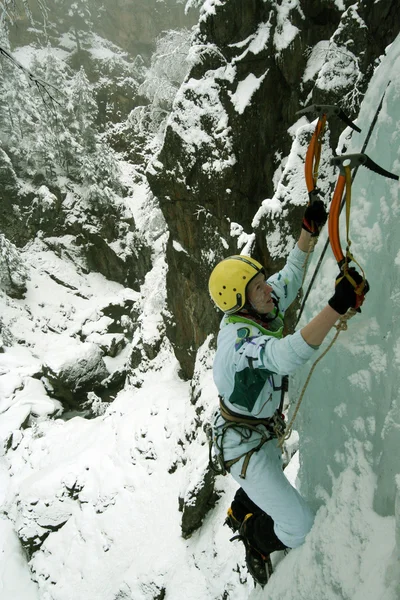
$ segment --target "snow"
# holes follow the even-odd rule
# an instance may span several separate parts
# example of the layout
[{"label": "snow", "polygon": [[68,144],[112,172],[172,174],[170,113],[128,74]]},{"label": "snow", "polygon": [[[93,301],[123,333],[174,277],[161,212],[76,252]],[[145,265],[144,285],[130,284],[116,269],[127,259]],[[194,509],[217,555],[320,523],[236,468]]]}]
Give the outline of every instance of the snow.
[{"label": "snow", "polygon": [[394,600],[397,596],[393,585],[387,587],[385,579],[385,566],[390,559],[395,546],[394,517],[379,517],[373,509],[373,496],[376,479],[361,447],[356,445],[350,453],[348,465],[333,483],[333,491],[331,496],[324,495],[324,506],[317,514],[315,524],[302,547],[291,551],[288,555],[278,566],[275,574],[263,592],[255,592],[248,597],[254,600],[258,599],[273,600],[299,600],[316,599],[322,597],[328,600],[379,598]]},{"label": "snow", "polygon": [[256,32],[244,40],[229,45],[230,47],[239,49],[246,48],[246,50],[238,57],[234,59],[234,62],[239,62],[250,52],[255,55],[259,54],[263,50],[265,49],[270,37],[271,25],[268,21],[267,23],[260,23],[258,27]]},{"label": "snow", "polygon": [[[169,475],[170,467],[176,459],[176,444],[180,434],[179,424],[185,417],[185,399],[188,393],[188,384],[180,381],[176,374],[176,369],[166,365],[155,378],[150,372],[142,390],[126,390],[110,407],[107,413],[92,422],[77,417],[66,422],[43,422],[33,431],[28,431],[15,451],[8,500],[15,495],[25,507],[29,504],[31,519],[27,522],[16,515],[20,535],[40,534],[46,526],[61,527],[43,543],[43,550],[32,559],[31,566],[39,579],[39,587],[44,598],[48,577],[52,582],[51,591],[57,598],[68,599],[71,589],[78,589],[83,596],[108,598],[122,589],[129,589],[134,597],[141,597],[146,582],[162,585],[168,572],[168,585],[175,589],[178,597],[186,597],[183,582],[192,580],[194,600],[206,597],[220,566],[220,560],[213,566],[214,576],[209,578],[206,571],[193,576],[193,561],[187,553],[187,543],[180,538],[179,517],[176,503],[183,483],[181,470]],[[205,454],[197,456],[193,473],[204,466],[206,458]],[[154,554],[158,557],[148,577],[149,558]],[[197,540],[200,557],[204,552],[206,541]],[[23,456],[29,456],[27,464]]]},{"label": "snow", "polygon": [[255,242],[255,233],[249,234],[245,233],[243,228],[240,224],[232,222],[230,229],[230,235],[237,238],[237,246],[241,253],[245,255],[251,255],[251,251],[253,246]]},{"label": "snow", "polygon": [[293,25],[288,17],[292,10],[297,9],[302,15],[300,6],[297,0],[284,0],[278,5],[276,5],[277,11],[277,24],[274,36],[274,44],[278,53],[279,53],[290,45],[298,34],[299,30],[296,26]]},{"label": "snow", "polygon": [[[216,11],[216,7],[224,5],[224,0],[201,0],[200,20],[205,20],[209,14],[213,15]],[[197,7],[198,3],[197,0],[188,0],[186,6],[186,12],[192,5]]]},{"label": "snow", "polygon": [[258,78],[253,74],[249,74],[244,80],[239,82],[237,88],[235,92],[229,94],[231,98],[233,105],[235,109],[239,114],[243,114],[246,107],[250,104],[251,98],[253,95],[259,88],[268,72],[267,70],[263,75]]},{"label": "snow", "polygon": [[323,66],[326,59],[329,48],[329,41],[324,40],[317,43],[313,48],[309,57],[305,71],[304,70],[303,81],[306,82],[314,79],[319,72]]},{"label": "snow", "polygon": [[179,119],[179,113],[173,113],[173,117],[169,120],[169,124],[184,142],[187,146],[188,152],[193,153],[203,146],[212,143],[212,138],[202,125],[202,120],[205,115],[214,122],[213,135],[219,138],[230,154],[231,150],[229,136],[228,118],[219,98],[218,92],[219,88],[216,79],[232,81],[235,72],[233,67],[222,67],[214,72],[209,72],[208,76],[200,80],[191,78],[182,85],[175,99],[175,105],[181,105],[181,109],[185,116],[185,121]]},{"label": "snow", "polygon": [[337,43],[342,33],[344,19],[354,20],[354,26],[360,29],[367,28],[357,12],[357,4],[351,6],[342,14],[341,23],[326,46],[324,41],[317,45],[313,50],[306,69],[304,80],[316,75],[316,85],[320,90],[327,91],[335,90],[335,94],[342,97],[342,107],[354,109],[361,97],[360,85],[363,78],[359,65],[359,58],[354,51],[354,42],[350,39],[345,46]]},{"label": "snow", "polygon": [[186,250],[184,249],[180,243],[174,240],[172,243],[174,248],[177,252],[185,252],[183,253],[188,254]]},{"label": "snow", "polygon": [[[301,435],[293,434],[292,447],[300,446],[285,471],[288,478],[308,499],[317,511],[315,524],[304,545],[285,556],[274,554],[275,573],[265,590],[255,589],[245,570],[242,544],[229,542],[230,533],[222,524],[236,486],[230,478],[216,477],[219,500],[202,525],[189,539],[182,539],[179,500],[192,501],[192,492],[200,487],[209,454],[199,418],[210,419],[216,403],[216,391],[212,378],[213,342],[211,335],[198,350],[193,381],[183,381],[165,330],[163,315],[167,314],[166,249],[169,236],[160,209],[132,165],[121,162],[122,181],[129,189],[124,201],[135,220],[138,231],[153,247],[152,265],[139,292],[132,291],[95,273],[86,273],[75,259],[71,237],[39,239],[18,250],[29,274],[25,298],[17,300],[0,293],[1,322],[14,341],[0,352],[0,600],[69,600],[75,598],[106,600],[170,598],[174,600],[228,598],[247,600],[397,600],[400,594],[400,477],[398,463],[399,432],[400,335],[397,311],[400,301],[398,216],[400,211],[399,186],[361,169],[354,184],[351,229],[354,253],[360,257],[372,286],[361,314],[355,316],[314,375],[296,423]],[[51,397],[48,382],[37,376],[45,363],[58,373],[67,365],[82,374],[82,359],[92,364],[101,359],[111,374],[129,362],[133,351],[159,345],[153,359],[145,355],[114,402],[100,403],[96,418],[62,418],[60,402]],[[221,142],[221,156],[205,167],[215,171],[233,164],[227,117],[219,101],[216,78],[233,83],[236,73],[234,63],[209,74],[205,81],[187,80],[176,100],[192,118],[184,124],[174,115],[169,121],[195,155],[203,144]],[[350,151],[359,151],[384,90],[385,100],[367,152],[384,167],[399,173],[400,37],[390,46],[369,87],[358,119],[364,133],[352,137]],[[314,126],[302,118],[289,130],[294,142],[289,156],[281,159],[275,195],[264,200],[252,224],[255,228],[264,217],[272,224],[267,239],[272,256],[283,257],[296,241],[285,233],[284,220],[291,208],[308,202],[302,175],[306,140]],[[120,305],[131,299],[139,315],[129,345],[115,357],[103,356],[99,348],[121,339],[121,334],[106,333],[111,320],[101,312],[108,303]],[[301,323],[311,318],[327,300],[338,268],[330,253],[325,259]],[[336,64],[321,70],[325,41],[311,52],[304,82],[321,73],[319,84],[329,86],[333,69],[340,90],[343,82]],[[281,28],[274,40],[278,52],[287,47],[298,33],[284,18],[292,10],[300,10],[296,1],[285,0],[280,7]],[[253,74],[239,83],[233,101],[238,114],[243,114],[260,82]],[[257,33],[236,45],[257,55],[268,41],[269,26],[263,23]],[[241,252],[250,253],[256,237],[233,222],[230,233]],[[28,557],[19,542],[46,537],[38,550]],[[215,137],[205,134],[200,121],[206,115],[213,119]],[[202,19],[223,4],[220,0],[203,2]],[[327,173],[326,190],[334,172],[325,153],[320,170]],[[308,372],[304,371],[291,383],[292,401]],[[310,278],[327,235],[322,233],[310,269]],[[188,90],[202,99],[198,107],[184,96]],[[215,259],[212,248],[201,248],[202,255],[211,262]],[[42,201],[54,202],[51,193],[41,187]],[[358,78],[349,56],[349,77]],[[176,241],[171,241],[177,251],[186,252]],[[97,402],[94,392],[89,400]]]},{"label": "snow", "polygon": [[[0,593],[2,600],[40,600],[37,588],[35,584],[31,579],[31,575],[26,561],[26,557],[20,545],[18,538],[10,521],[4,517],[0,517]],[[0,469],[0,478],[3,472]],[[3,485],[7,481],[2,481]]]},{"label": "snow", "polygon": [[[302,464],[299,473],[302,491],[318,511],[317,520],[330,507],[338,492],[337,485],[346,475],[349,503],[359,504],[358,511],[349,522],[346,542],[333,539],[333,546],[340,555],[345,555],[345,548],[356,541],[360,546],[351,550],[358,563],[349,557],[340,568],[341,578],[340,589],[332,598],[398,598],[399,580],[388,567],[394,559],[398,562],[398,551],[394,547],[396,486],[394,477],[398,471],[394,448],[399,441],[398,368],[398,344],[399,334],[392,299],[398,297],[398,274],[390,268],[398,252],[398,237],[395,225],[399,202],[399,185],[361,168],[352,187],[351,236],[353,253],[360,261],[371,283],[371,289],[361,313],[350,322],[348,331],[341,334],[335,345],[317,368],[323,370],[323,376],[313,375],[308,388],[306,401],[298,415],[297,424],[300,430]],[[358,119],[363,131],[352,136],[348,153],[360,150],[383,93],[385,98],[377,124],[366,151],[371,158],[390,171],[398,173],[398,144],[394,143],[392,132],[398,128],[398,83],[400,43],[400,37],[387,51],[387,56],[376,71],[365,98]],[[302,323],[306,322],[321,304],[322,290],[315,289],[310,295]],[[335,266],[332,260],[324,260],[319,287],[334,276]],[[305,369],[295,377],[292,393],[295,398],[309,370]],[[310,275],[320,255],[317,249],[310,268]],[[332,515],[332,533],[337,530],[337,517]],[[351,589],[350,578],[357,579],[359,588]],[[346,505],[343,516],[347,518],[351,509]],[[363,476],[362,493],[357,478]],[[312,461],[314,469],[304,468]],[[345,232],[345,224],[342,219],[341,231]],[[318,439],[326,439],[322,447]],[[329,589],[336,589],[333,580]],[[316,528],[309,534],[312,540]]]},{"label": "snow", "polygon": [[[36,59],[43,61],[48,55],[50,51],[49,48],[39,48],[35,46],[29,45],[21,48],[17,48],[13,51],[13,55],[16,60],[25,68],[29,70],[32,66],[33,61]],[[67,59],[70,54],[61,48],[53,47],[51,49],[51,55],[57,57],[58,60],[63,61]]]}]

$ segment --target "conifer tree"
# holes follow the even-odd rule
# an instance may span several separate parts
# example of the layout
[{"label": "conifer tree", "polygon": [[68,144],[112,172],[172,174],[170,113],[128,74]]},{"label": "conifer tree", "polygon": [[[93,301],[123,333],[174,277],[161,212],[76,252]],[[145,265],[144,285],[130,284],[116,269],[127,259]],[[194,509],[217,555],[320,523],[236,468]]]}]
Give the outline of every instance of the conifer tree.
[{"label": "conifer tree", "polygon": [[72,78],[68,93],[68,99],[66,107],[68,115],[68,125],[70,129],[76,136],[80,138],[81,143],[87,152],[93,152],[95,149],[95,121],[98,110],[97,104],[94,97],[92,89],[83,67]]},{"label": "conifer tree", "polygon": [[40,112],[40,119],[37,124],[37,134],[33,142],[34,151],[36,160],[36,168],[45,172],[46,176],[54,177],[58,173],[65,171],[67,175],[74,162],[74,138],[70,134],[64,123],[64,119],[66,96],[65,91],[68,87],[70,79],[70,74],[65,64],[55,56],[52,48],[48,46],[44,60],[40,62],[37,58],[33,61],[32,71],[57,91],[55,100],[49,99],[42,95],[37,96],[38,108]]}]

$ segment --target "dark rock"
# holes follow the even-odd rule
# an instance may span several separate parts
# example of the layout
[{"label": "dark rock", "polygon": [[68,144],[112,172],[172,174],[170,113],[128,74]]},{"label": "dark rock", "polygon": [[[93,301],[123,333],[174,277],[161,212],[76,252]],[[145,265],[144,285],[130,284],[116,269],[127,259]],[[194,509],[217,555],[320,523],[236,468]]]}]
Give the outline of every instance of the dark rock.
[{"label": "dark rock", "polygon": [[124,368],[115,371],[104,380],[101,383],[101,387],[98,391],[99,396],[103,402],[112,402],[120,391],[124,388],[125,383],[127,375],[127,370]]},{"label": "dark rock", "polygon": [[87,393],[91,391],[97,391],[97,388],[101,387],[101,382],[109,376],[106,366],[102,358],[102,351],[94,344],[85,343],[83,344],[77,344],[73,352],[70,346],[64,355],[57,354],[53,355],[49,354],[43,366],[43,373],[51,387],[51,394],[61,402],[66,408],[79,410],[84,408],[87,398]]},{"label": "dark rock", "polygon": [[0,147],[0,232],[4,234],[9,240],[18,246],[23,246],[29,238],[29,231],[23,222],[22,213],[20,190],[19,184],[9,156]]},{"label": "dark rock", "polygon": [[32,236],[41,230],[44,234],[53,235],[62,234],[64,218],[61,210],[62,202],[60,191],[56,188],[50,189],[48,186],[41,184],[29,198],[30,205],[25,210],[27,226],[32,233]]},{"label": "dark rock", "polygon": [[19,299],[23,299],[27,290],[26,283],[28,276],[27,270],[24,262],[16,247],[6,239],[4,235],[0,234],[0,288],[10,297]]},{"label": "dark rock", "polygon": [[[219,259],[238,252],[236,241],[230,234],[230,223],[239,223],[247,234],[255,233],[252,255],[265,265],[269,274],[282,267],[284,259],[273,259],[267,246],[268,223],[262,220],[254,229],[251,223],[263,199],[273,197],[273,179],[282,157],[289,154],[292,141],[287,129],[297,121],[296,111],[307,103],[315,102],[338,103],[354,118],[376,60],[400,29],[400,16],[395,0],[383,0],[378,9],[391,16],[392,21],[383,23],[372,0],[361,6],[340,10],[335,4],[306,0],[300,8],[295,4],[287,16],[297,32],[290,44],[278,50],[275,37],[282,33],[281,6],[264,0],[232,0],[216,4],[201,22],[195,43],[200,50],[198,60],[176,98],[161,150],[146,172],[153,193],[158,199],[171,235],[168,245],[167,303],[171,317],[166,321],[167,335],[171,340],[184,377],[192,378],[196,351],[208,334],[217,330],[219,318],[208,297],[208,276]],[[337,48],[337,62],[332,61],[333,68],[340,68],[340,57],[346,53],[355,57],[355,70],[344,87],[329,91],[318,85],[317,74],[307,82],[301,82],[310,51],[318,42],[330,40],[331,48]],[[231,100],[239,83],[251,75],[263,79],[243,112],[236,110]],[[260,24],[268,24],[270,28],[268,40],[259,52],[249,52],[241,42],[258,33]],[[300,231],[301,206],[290,212],[287,219],[287,233],[296,238]],[[335,148],[343,123],[331,119],[329,144]],[[212,168],[219,161],[220,168]]]},{"label": "dark rock", "polygon": [[142,241],[136,238],[137,245],[132,245],[131,251],[126,253],[121,257],[103,237],[101,233],[85,231],[82,236],[83,245],[82,249],[87,261],[88,270],[99,272],[107,278],[118,282],[135,290],[139,290],[140,285],[143,283],[145,275],[151,267],[151,249],[145,247]]},{"label": "dark rock", "polygon": [[39,551],[42,545],[49,535],[50,535],[51,531],[45,531],[42,535],[36,535],[33,537],[26,537],[19,534],[20,541],[26,553],[29,561],[31,559],[35,552]]},{"label": "dark rock", "polygon": [[201,479],[186,495],[185,500],[180,499],[180,508],[183,513],[181,524],[182,537],[186,539],[190,537],[201,525],[209,510],[214,507],[220,496],[214,489],[215,476],[208,465]]},{"label": "dark rock", "polygon": [[137,322],[139,315],[139,311],[132,299],[125,299],[121,304],[110,304],[101,309],[102,314],[112,319],[112,323],[108,324],[107,331],[109,333],[123,333],[128,340],[131,341],[133,333],[137,326]]}]

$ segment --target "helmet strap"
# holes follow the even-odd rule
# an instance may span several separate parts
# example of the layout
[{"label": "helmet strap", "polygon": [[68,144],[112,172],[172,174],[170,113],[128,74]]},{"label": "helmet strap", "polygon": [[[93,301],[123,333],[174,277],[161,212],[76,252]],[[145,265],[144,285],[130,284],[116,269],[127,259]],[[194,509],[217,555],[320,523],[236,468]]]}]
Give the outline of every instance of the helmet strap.
[{"label": "helmet strap", "polygon": [[252,316],[257,320],[267,324],[275,320],[279,314],[279,307],[277,299],[272,297],[272,300],[274,304],[274,309],[272,312],[265,314],[261,314],[256,311],[251,304],[247,300],[243,307],[247,312],[248,314]]}]

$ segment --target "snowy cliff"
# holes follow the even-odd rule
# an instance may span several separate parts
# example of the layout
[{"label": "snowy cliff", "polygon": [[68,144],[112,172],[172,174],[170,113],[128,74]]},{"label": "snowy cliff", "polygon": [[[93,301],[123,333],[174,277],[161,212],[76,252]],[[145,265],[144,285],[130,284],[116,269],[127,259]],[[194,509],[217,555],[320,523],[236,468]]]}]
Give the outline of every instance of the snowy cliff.
[{"label": "snowy cliff", "polygon": [[[400,282],[398,268],[399,245],[398,224],[400,204],[399,183],[382,177],[364,168],[360,168],[353,183],[350,233],[353,253],[364,269],[372,286],[361,313],[348,322],[348,330],[340,334],[333,347],[314,371],[297,418],[297,428],[300,434],[300,488],[315,509],[319,509],[313,531],[298,556],[289,556],[293,572],[286,582],[271,582],[271,598],[302,598],[322,596],[328,598],[398,598],[400,593],[399,581],[399,487],[397,450],[400,444],[399,369],[398,349],[399,343],[397,308]],[[357,120],[362,134],[353,133],[347,152],[359,152],[377,113],[377,121],[365,151],[370,157],[390,171],[399,174],[400,96],[400,37],[387,49],[387,55],[371,80]],[[337,269],[332,253],[328,251],[308,300],[299,327],[315,314],[327,298]],[[311,365],[296,375],[291,391],[292,402],[298,399]],[[311,263],[306,288],[317,264],[326,238],[326,233],[320,239]],[[345,245],[345,220],[342,214],[341,228],[343,245]],[[320,350],[324,351],[334,333]]]},{"label": "snowy cliff", "polygon": [[[301,445],[286,471],[317,511],[315,525],[302,548],[274,557],[275,573],[265,590],[255,589],[245,569],[242,545],[229,543],[230,531],[222,525],[236,485],[228,478],[212,478],[207,469],[208,451],[202,426],[215,409],[216,393],[211,374],[214,342],[206,290],[193,287],[207,278],[207,265],[217,259],[206,235],[213,228],[219,252],[253,247],[254,239],[270,260],[283,261],[296,232],[295,221],[306,199],[302,171],[305,147],[313,125],[293,115],[312,91],[327,94],[334,74],[340,75],[337,47],[346,42],[346,26],[358,23],[363,41],[367,32],[374,41],[368,50],[373,56],[383,42],[375,39],[378,5],[385,13],[384,38],[392,36],[396,22],[393,2],[378,3],[369,11],[369,25],[340,3],[304,3],[318,31],[308,32],[299,2],[243,3],[208,0],[203,4],[200,34],[230,43],[228,33],[237,36],[224,59],[225,102],[232,107],[231,121],[220,120],[212,131],[221,149],[229,146],[233,129],[240,170],[228,163],[238,187],[226,188],[219,155],[194,167],[179,139],[175,149],[193,168],[172,189],[188,196],[157,199],[151,194],[140,165],[132,165],[118,155],[118,175],[114,193],[100,216],[82,200],[87,192],[86,181],[67,180],[66,174],[52,181],[52,189],[31,181],[20,165],[26,158],[13,138],[11,161],[2,149],[0,169],[2,224],[0,243],[0,600],[205,600],[284,600],[397,600],[400,596],[400,475],[396,460],[400,434],[398,386],[399,352],[397,312],[400,256],[398,231],[399,185],[360,168],[354,184],[351,226],[352,248],[369,278],[372,287],[361,314],[355,316],[313,375],[295,424]],[[383,95],[382,107],[366,151],[382,167],[400,174],[400,40],[398,36],[380,59],[363,71],[366,94],[356,120],[363,134],[344,132],[338,141],[338,151],[360,151]],[[247,69],[265,55],[267,42],[291,57],[302,39],[313,45],[299,60],[305,69],[301,94],[292,81],[298,71],[274,51],[271,63],[289,91],[291,122],[282,121],[272,164],[262,164],[244,124],[249,110],[256,119],[268,95],[259,74],[249,79]],[[177,130],[187,93],[226,114],[215,87],[215,69],[221,75],[217,45],[211,57],[198,44],[192,52],[201,58],[177,95],[165,140]],[[300,326],[322,307],[331,293],[336,268],[329,250],[308,300]],[[242,222],[243,200],[239,194],[245,159],[260,167],[260,177],[251,189],[256,190]],[[179,356],[189,350],[186,366],[191,380],[182,380],[174,330],[184,309],[189,312]],[[320,184],[328,198],[336,173],[328,164],[333,150],[325,143]],[[217,113],[213,111],[191,124],[204,153],[214,151],[203,134]],[[293,408],[308,372],[306,368],[291,382],[290,397]],[[85,253],[87,240],[106,236],[110,252],[92,242],[92,269]],[[160,158],[171,159],[164,147],[148,167],[153,187]],[[230,6],[243,7],[239,22],[219,20]],[[226,195],[212,205],[212,168],[218,170],[213,184]],[[322,233],[310,266],[310,279],[327,235]],[[202,205],[198,181],[205,183],[210,195]],[[4,133],[7,114],[1,113],[2,145],[9,151]],[[168,224],[168,219],[184,212],[189,220]],[[347,65],[345,84],[358,74]],[[267,18],[255,25],[255,8]],[[84,248],[74,242],[78,231],[85,241]],[[331,140],[339,138],[339,126],[334,124]],[[267,27],[269,13],[276,36]],[[240,78],[226,79],[236,68]],[[168,200],[178,202],[168,213]],[[169,305],[172,283],[176,296]],[[92,161],[91,176],[99,176]],[[208,75],[207,86],[199,73]]]},{"label": "snowy cliff", "polygon": [[[305,189],[300,193],[299,165],[286,164],[299,124],[298,110],[310,103],[338,104],[350,117],[355,118],[368,82],[381,55],[400,29],[400,16],[394,2],[366,3],[275,1],[210,0],[204,3],[190,53],[193,66],[176,96],[161,150],[147,168],[147,176],[153,193],[160,203],[170,234],[167,246],[167,295],[171,318],[166,320],[166,329],[185,377],[192,377],[197,347],[218,327],[218,315],[210,313],[207,286],[208,275],[217,260],[244,248],[247,242],[253,254],[271,272],[282,266],[290,244],[297,239],[303,206],[307,200]],[[278,205],[282,208],[279,226],[280,252],[274,252],[277,241],[270,235],[276,224],[267,212],[259,214],[260,205],[274,194],[279,186]],[[329,124],[329,145],[334,147],[341,130],[341,123],[333,118]],[[321,165],[320,185],[325,191],[332,182],[329,169]],[[298,140],[297,162],[303,159],[308,131],[304,128],[302,143]],[[289,202],[294,193],[297,202]]]}]

